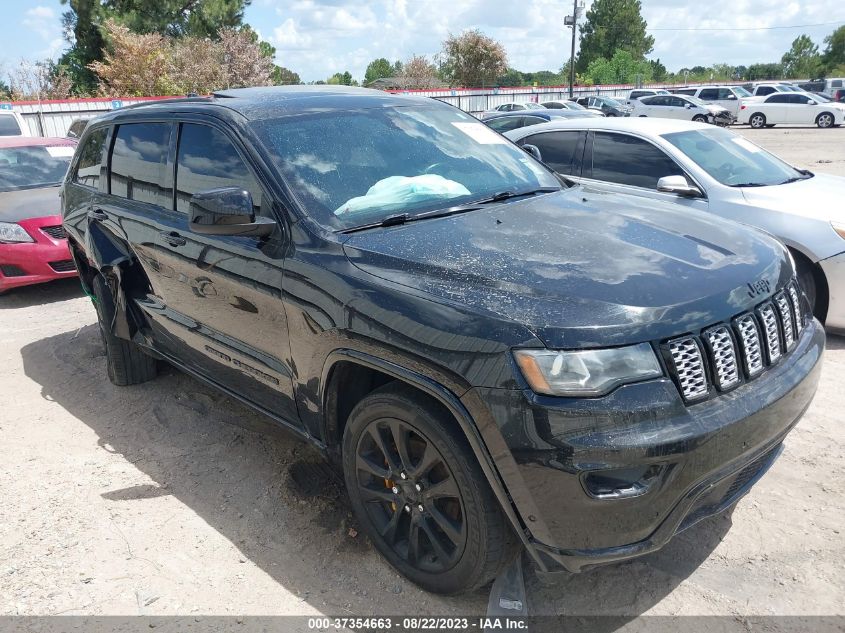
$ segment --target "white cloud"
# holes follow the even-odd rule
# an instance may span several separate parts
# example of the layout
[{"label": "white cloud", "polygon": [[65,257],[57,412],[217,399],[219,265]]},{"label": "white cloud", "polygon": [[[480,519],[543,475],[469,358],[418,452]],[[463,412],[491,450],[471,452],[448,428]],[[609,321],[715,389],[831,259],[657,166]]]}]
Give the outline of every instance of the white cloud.
[{"label": "white cloud", "polygon": [[55,17],[55,13],[50,7],[42,6],[37,6],[26,11],[26,15],[30,18],[45,19],[51,19]]},{"label": "white cloud", "polygon": [[36,33],[46,46],[43,50],[37,52],[38,57],[54,57],[63,47],[62,33],[58,17],[52,8],[40,5],[28,9],[24,14],[21,24],[32,32]]},{"label": "white cloud", "polygon": [[[414,54],[435,55],[448,34],[476,27],[503,43],[507,51],[510,65],[523,71],[558,70],[569,58],[571,32],[562,22],[572,3],[550,0],[373,0],[367,4],[348,0],[296,0],[273,11],[280,22],[252,25],[272,33],[271,41],[278,50],[277,62],[299,73],[306,80],[325,79],[335,72],[347,70],[361,80],[368,62],[378,57],[404,60]],[[662,30],[655,29],[704,29],[778,27],[800,24],[828,23],[845,17],[845,10],[835,0],[817,0],[812,3],[777,0],[711,0],[706,3],[672,0],[649,0],[643,3],[643,12],[656,42],[651,58],[658,58],[672,71],[688,66],[726,62],[735,65],[779,60],[794,38],[806,31],[821,47],[823,37],[833,31],[836,25],[802,29],[781,29],[742,31]]]}]

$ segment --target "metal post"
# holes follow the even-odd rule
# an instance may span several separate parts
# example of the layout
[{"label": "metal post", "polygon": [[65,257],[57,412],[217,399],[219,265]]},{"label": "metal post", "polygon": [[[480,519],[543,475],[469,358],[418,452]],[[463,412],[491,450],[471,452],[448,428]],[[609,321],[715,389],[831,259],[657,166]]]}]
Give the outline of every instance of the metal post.
[{"label": "metal post", "polygon": [[578,11],[578,0],[573,0],[572,26],[571,24],[572,31],[571,46],[570,68],[569,91],[569,97],[573,99],[574,93],[575,72],[574,63],[575,48]]}]

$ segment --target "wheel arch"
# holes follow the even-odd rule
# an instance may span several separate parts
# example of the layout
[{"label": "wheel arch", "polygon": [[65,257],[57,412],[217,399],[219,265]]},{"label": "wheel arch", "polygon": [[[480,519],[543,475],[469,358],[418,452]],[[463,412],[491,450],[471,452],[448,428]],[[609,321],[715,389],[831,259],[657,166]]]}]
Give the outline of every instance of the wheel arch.
[{"label": "wheel arch", "polygon": [[[412,387],[442,406],[456,421],[514,531],[534,561],[544,570],[545,565],[530,540],[527,529],[509,495],[503,480],[483,439],[470,413],[456,394],[448,388],[424,375],[392,362],[353,349],[340,349],[332,352],[326,361],[320,383],[322,390],[320,397],[324,413],[324,429],[327,452],[334,461],[339,462],[342,436],[346,421],[354,406],[371,391],[388,382],[399,381]],[[351,375],[353,371],[355,378],[349,389],[340,389],[340,380]]]},{"label": "wheel arch", "polygon": [[816,305],[814,311],[814,315],[824,324],[829,306],[829,288],[826,276],[821,266],[808,255],[796,246],[792,245],[786,245],[796,263],[796,268],[799,261],[808,267],[812,272],[816,287]]}]

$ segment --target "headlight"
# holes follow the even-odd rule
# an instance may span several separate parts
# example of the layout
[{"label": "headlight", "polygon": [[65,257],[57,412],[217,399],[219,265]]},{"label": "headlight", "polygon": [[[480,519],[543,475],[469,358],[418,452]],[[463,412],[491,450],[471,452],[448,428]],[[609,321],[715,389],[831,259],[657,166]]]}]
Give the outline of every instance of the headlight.
[{"label": "headlight", "polygon": [[34,242],[34,240],[20,225],[13,223],[0,222],[0,242]]},{"label": "headlight", "polygon": [[845,223],[835,222],[831,222],[831,225],[834,231],[841,237],[845,240]]},{"label": "headlight", "polygon": [[518,350],[513,353],[522,373],[534,392],[553,396],[600,396],[609,392],[619,385],[661,376],[663,372],[651,347],[647,342],[629,347],[572,351],[538,350]]}]

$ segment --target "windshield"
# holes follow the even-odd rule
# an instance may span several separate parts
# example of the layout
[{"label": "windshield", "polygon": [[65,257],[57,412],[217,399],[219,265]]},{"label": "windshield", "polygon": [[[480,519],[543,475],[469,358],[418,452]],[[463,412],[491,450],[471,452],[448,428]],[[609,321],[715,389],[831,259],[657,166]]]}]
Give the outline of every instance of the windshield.
[{"label": "windshield", "polygon": [[567,109],[576,110],[587,110],[583,106],[577,103],[573,102],[567,102],[564,104]]},{"label": "windshield", "polygon": [[706,107],[707,104],[702,100],[696,97],[692,96],[688,96],[684,95],[682,98],[694,104],[702,107]]},{"label": "windshield", "polygon": [[523,151],[470,115],[451,107],[415,105],[305,114],[255,122],[251,125],[309,214],[322,225],[340,230],[376,223],[398,212],[413,214],[459,205],[506,192],[523,192],[543,188],[562,188],[554,174]]},{"label": "windshield", "polygon": [[753,96],[749,91],[741,87],[734,87],[733,89],[735,94],[739,97],[744,98]]},{"label": "windshield", "polygon": [[522,105],[524,105],[526,109],[546,109],[541,104],[531,102],[527,102]]},{"label": "windshield", "polygon": [[611,107],[621,107],[622,103],[615,99],[608,97],[599,97],[599,101]]},{"label": "windshield", "polygon": [[74,150],[73,146],[32,146],[28,147],[6,148],[0,149],[0,191],[8,191],[58,185],[63,179],[68,168]]},{"label": "windshield", "polygon": [[798,171],[775,156],[737,134],[721,128],[664,134],[663,138],[676,147],[720,183],[730,186],[753,186],[776,185],[810,177],[807,173]]}]

